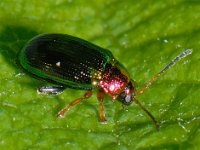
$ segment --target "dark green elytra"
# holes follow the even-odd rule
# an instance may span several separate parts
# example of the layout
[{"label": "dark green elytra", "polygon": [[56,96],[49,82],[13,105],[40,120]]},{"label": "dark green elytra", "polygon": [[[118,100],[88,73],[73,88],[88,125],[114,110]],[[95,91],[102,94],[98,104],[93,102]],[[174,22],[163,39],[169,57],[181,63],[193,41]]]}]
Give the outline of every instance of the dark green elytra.
[{"label": "dark green elytra", "polygon": [[79,38],[64,34],[47,34],[45,35],[41,35],[34,38],[30,40],[24,48],[20,51],[19,56],[19,60],[22,67],[30,73],[36,76],[46,80],[50,81],[69,87],[80,89],[91,89],[95,87],[91,83],[94,79],[104,71],[105,65],[109,62],[114,59],[114,58],[111,52],[107,50]]}]

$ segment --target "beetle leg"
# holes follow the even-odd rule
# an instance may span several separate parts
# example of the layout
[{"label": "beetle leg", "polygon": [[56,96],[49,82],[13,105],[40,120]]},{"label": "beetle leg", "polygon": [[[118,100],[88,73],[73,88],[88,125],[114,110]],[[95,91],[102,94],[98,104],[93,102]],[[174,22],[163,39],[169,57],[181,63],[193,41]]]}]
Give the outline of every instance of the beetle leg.
[{"label": "beetle leg", "polygon": [[100,120],[102,124],[106,124],[106,120],[105,115],[103,104],[103,96],[104,94],[102,90],[100,90],[97,94],[97,98],[99,102],[100,114]]},{"label": "beetle leg", "polygon": [[40,94],[58,94],[62,93],[65,88],[66,87],[60,86],[43,86],[45,87],[41,87],[37,89],[37,92]]},{"label": "beetle leg", "polygon": [[72,107],[79,103],[83,100],[87,99],[92,96],[92,90],[87,90],[83,97],[77,99],[73,101],[61,110],[58,112],[57,116],[60,117],[64,117],[64,114]]}]

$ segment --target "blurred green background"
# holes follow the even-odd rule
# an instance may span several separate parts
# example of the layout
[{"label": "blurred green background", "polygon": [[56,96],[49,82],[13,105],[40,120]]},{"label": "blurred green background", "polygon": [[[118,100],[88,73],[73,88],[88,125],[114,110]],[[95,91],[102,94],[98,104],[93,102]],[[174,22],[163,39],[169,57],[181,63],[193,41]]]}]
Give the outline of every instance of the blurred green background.
[{"label": "blurred green background", "polygon": [[[200,0],[173,0],[165,1],[159,0],[155,1],[151,0],[98,0],[94,1],[86,0],[56,0],[40,1],[34,0],[30,1],[24,0],[0,0],[0,7],[0,121],[0,149],[121,149],[200,149],[200,103],[199,99],[200,93],[200,56],[199,52],[200,38]],[[193,48],[193,54],[189,56],[177,64],[164,75],[157,80],[143,95],[137,97],[157,119],[161,124],[161,130],[158,132],[148,116],[135,104],[128,107],[128,111],[123,110],[119,102],[112,102],[109,97],[105,97],[104,104],[108,124],[104,125],[99,123],[99,111],[98,102],[95,94],[88,100],[71,109],[63,119],[56,118],[57,112],[71,101],[83,95],[85,91],[70,89],[66,89],[65,92],[59,95],[39,95],[36,91],[37,87],[47,85],[47,83],[36,80],[23,72],[16,63],[16,54],[24,45],[29,39],[41,33],[64,33],[80,37],[110,50],[113,54],[127,69],[133,78],[138,84],[138,89],[142,88],[145,84],[152,76],[163,68],[167,63],[177,55],[188,48]]]}]

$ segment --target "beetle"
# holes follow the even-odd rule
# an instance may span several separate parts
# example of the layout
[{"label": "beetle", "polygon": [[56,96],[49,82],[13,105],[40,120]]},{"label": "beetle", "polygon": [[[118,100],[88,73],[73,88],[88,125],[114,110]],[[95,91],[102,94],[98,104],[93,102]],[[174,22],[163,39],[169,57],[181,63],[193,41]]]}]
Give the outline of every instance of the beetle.
[{"label": "beetle", "polygon": [[87,41],[70,35],[62,34],[43,34],[35,37],[28,42],[23,49],[19,52],[18,59],[20,64],[27,72],[40,79],[42,79],[54,84],[56,86],[46,86],[38,88],[38,93],[51,94],[58,94],[62,92],[66,87],[75,89],[86,90],[86,93],[81,97],[73,101],[65,107],[60,111],[58,113],[58,117],[63,117],[64,115],[70,108],[91,96],[94,89],[98,89],[97,98],[99,102],[100,112],[100,123],[106,123],[106,121],[103,104],[103,100],[104,94],[109,95],[114,101],[119,100],[124,105],[128,105],[135,101],[150,117],[159,130],[159,124],[151,113],[136,99],[136,95],[140,95],[162,74],[172,66],[178,61],[193,52],[189,49],[179,55],[174,59],[162,70],[153,77],[146,85],[146,86],[137,92],[136,91],[136,84],[134,80],[132,80],[128,72],[122,64],[114,58],[113,54],[109,50],[102,48]]}]

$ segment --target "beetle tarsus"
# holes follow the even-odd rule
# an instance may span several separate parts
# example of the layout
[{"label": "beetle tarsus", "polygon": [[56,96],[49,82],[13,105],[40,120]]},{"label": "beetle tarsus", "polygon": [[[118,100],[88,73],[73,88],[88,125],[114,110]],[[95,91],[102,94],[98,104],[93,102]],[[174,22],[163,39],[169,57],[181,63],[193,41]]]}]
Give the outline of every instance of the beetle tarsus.
[{"label": "beetle tarsus", "polygon": [[57,117],[60,118],[64,118],[64,115],[63,114],[59,114],[58,112]]},{"label": "beetle tarsus", "polygon": [[103,124],[107,124],[107,120],[101,120],[100,123]]}]

